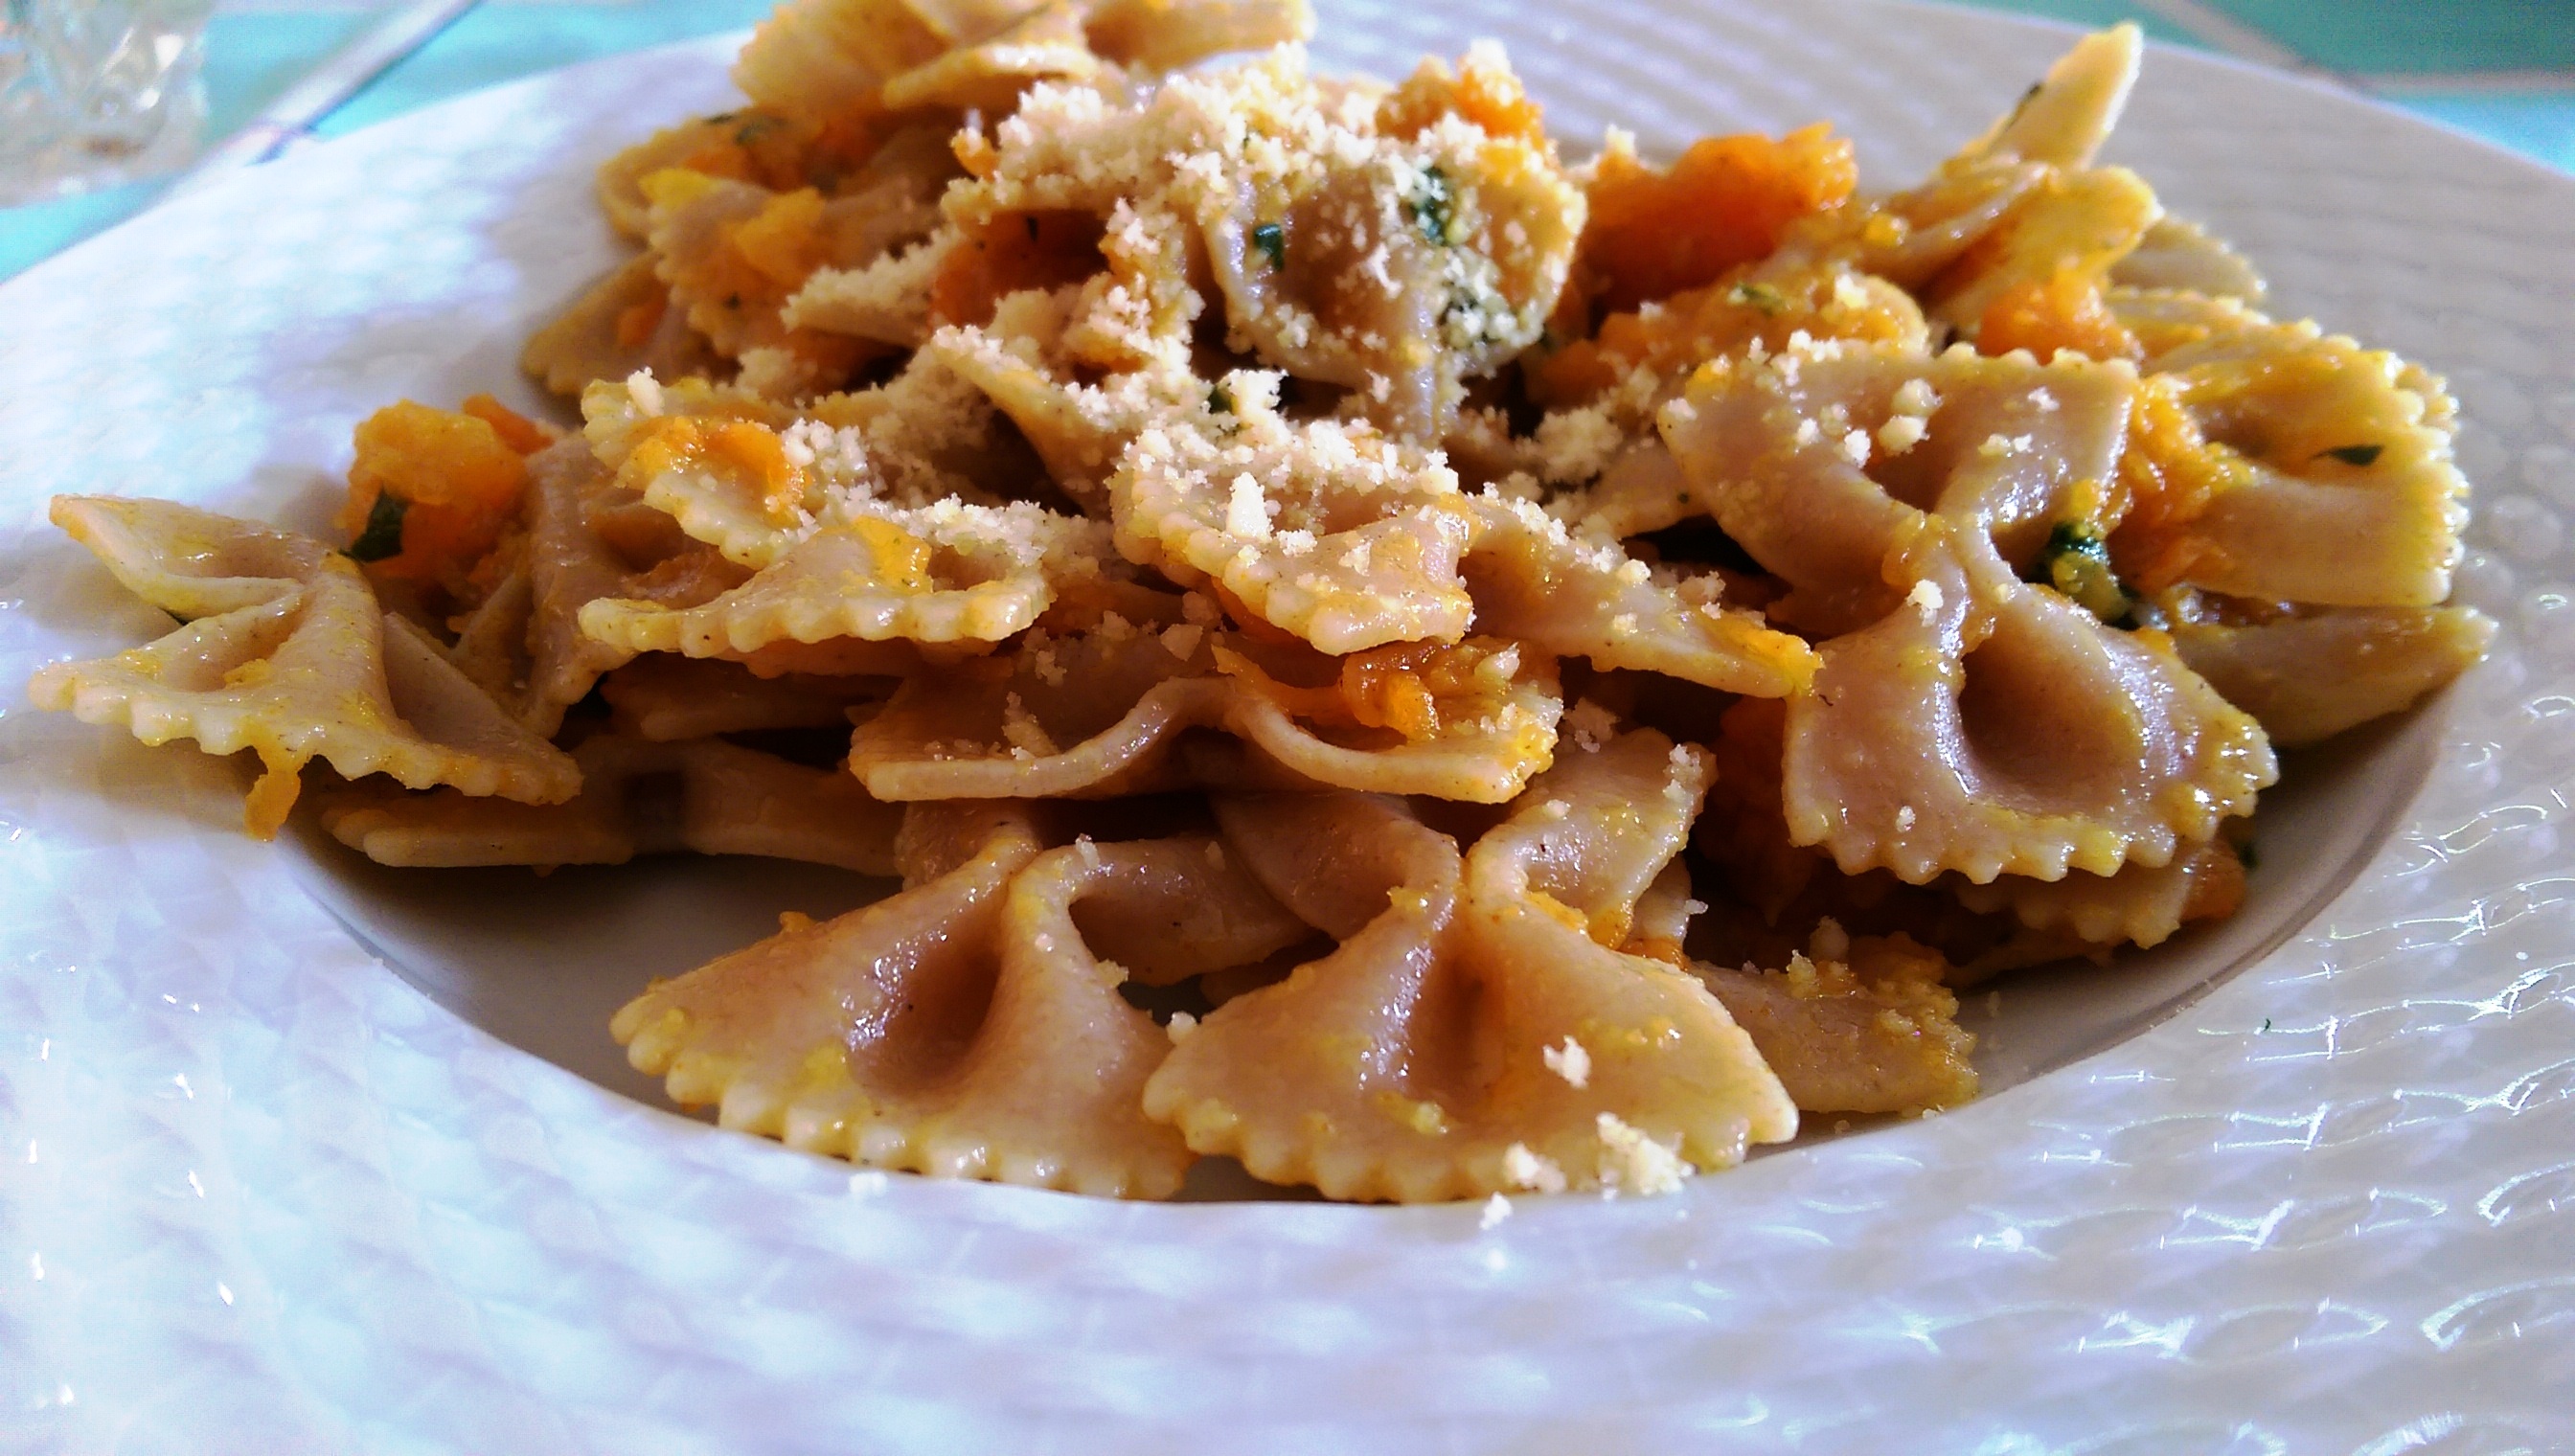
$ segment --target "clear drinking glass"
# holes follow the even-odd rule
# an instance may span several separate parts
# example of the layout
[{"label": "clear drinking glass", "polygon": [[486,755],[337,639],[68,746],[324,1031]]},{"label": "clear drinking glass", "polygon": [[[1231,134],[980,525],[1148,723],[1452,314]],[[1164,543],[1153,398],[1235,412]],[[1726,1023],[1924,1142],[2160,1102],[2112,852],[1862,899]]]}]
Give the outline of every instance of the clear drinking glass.
[{"label": "clear drinking glass", "polygon": [[213,0],[0,0],[0,206],[65,195],[176,170],[194,156],[206,113],[202,68],[205,31]]}]

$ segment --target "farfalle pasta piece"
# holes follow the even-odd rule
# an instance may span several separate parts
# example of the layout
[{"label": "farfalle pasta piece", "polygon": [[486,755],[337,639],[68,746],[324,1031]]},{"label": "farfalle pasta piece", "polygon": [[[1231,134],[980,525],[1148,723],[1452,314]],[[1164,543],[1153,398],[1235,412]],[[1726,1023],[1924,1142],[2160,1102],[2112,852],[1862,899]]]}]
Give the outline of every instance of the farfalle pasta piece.
[{"label": "farfalle pasta piece", "polygon": [[860,267],[929,234],[938,217],[921,179],[899,175],[829,198],[814,187],[779,192],[748,182],[677,168],[646,175],[641,184],[652,209],[648,241],[657,277],[668,290],[669,302],[721,357],[752,363],[755,351],[774,352],[763,367],[775,378],[800,384],[788,397],[835,387],[869,351],[852,338],[791,329],[782,317],[786,303],[816,271]]},{"label": "farfalle pasta piece", "polygon": [[[1060,585],[1118,569],[1105,526],[1024,502],[985,507],[947,495],[918,506],[888,501],[860,425],[833,426],[824,416],[786,422],[751,401],[700,391],[684,401],[649,380],[595,388],[586,400],[587,435],[641,499],[754,575],[718,596],[681,606],[617,598],[596,599],[581,610],[582,633],[623,652],[680,652],[693,657],[744,656],[781,643],[817,644],[837,639],[976,645],[997,642],[1027,628],[1048,607]],[[857,397],[843,397],[841,410],[869,415]]]},{"label": "farfalle pasta piece", "polygon": [[1690,975],[1601,944],[1594,932],[1627,927],[1635,898],[1677,848],[1704,783],[1704,759],[1645,731],[1565,760],[1467,857],[1391,800],[1348,795],[1219,798],[1228,845],[1284,903],[1342,943],[1279,983],[1231,998],[1181,1043],[1145,1087],[1146,1110],[1178,1125],[1200,1152],[1232,1154],[1269,1181],[1311,1183],[1333,1197],[1427,1201],[1547,1185],[1666,1191],[1689,1166],[1722,1167],[1740,1158],[1748,1144],[1792,1135],[1795,1111],[1742,1032]]},{"label": "farfalle pasta piece", "polygon": [[[2004,909],[1970,910],[1959,894],[1972,883],[1955,874],[1913,885],[1880,868],[1853,875],[1837,873],[1825,849],[1792,844],[1782,811],[1781,763],[1786,704],[1782,701],[1743,699],[1719,715],[1719,732],[1710,746],[1717,777],[1693,834],[1693,846],[1719,870],[1701,889],[1708,901],[1689,922],[1687,949],[1695,967],[1785,967],[1795,953],[1821,961],[1850,959],[1842,945],[1903,936],[1939,954],[1947,968],[1938,973],[1952,989],[1970,986],[2004,971],[2080,956],[2101,959],[2114,945],[2078,937],[2056,916],[2044,930],[2023,923]],[[2216,898],[2203,893],[2192,904],[2193,913],[2215,912]],[[2048,890],[2052,881],[2012,879],[2009,884]],[[2120,876],[2146,873],[2132,864]]]},{"label": "farfalle pasta piece", "polygon": [[[1306,74],[1301,53],[1286,50],[1222,73],[1176,76],[1128,101],[1069,86],[1039,85],[1000,127],[974,181],[943,200],[949,219],[970,231],[1011,215],[1078,210],[1108,223],[1107,253],[1116,265],[1123,237],[1129,265],[1158,258],[1170,283],[1206,279],[1239,347],[1300,377],[1346,386],[1389,433],[1423,445],[1438,438],[1462,399],[1462,380],[1492,370],[1537,338],[1565,279],[1584,206],[1534,124],[1536,114],[1498,53],[1475,51],[1458,73],[1432,64],[1372,113],[1357,93],[1325,89]],[[1188,285],[1171,291],[1142,276],[1121,277],[1097,302],[1129,323],[1128,336],[1161,336],[1196,313],[1209,295]]]},{"label": "farfalle pasta piece", "polygon": [[296,799],[303,763],[319,756],[350,778],[382,771],[411,787],[450,785],[464,793],[544,803],[568,799],[579,789],[579,771],[568,756],[523,728],[447,660],[437,643],[407,620],[384,612],[354,562],[311,539],[161,501],[60,496],[49,518],[90,549],[131,592],[187,623],[155,643],[100,661],[49,665],[30,678],[29,695],[39,708],[70,711],[88,724],[125,726],[147,744],[188,736],[211,754],[255,749],[265,769],[246,806],[246,823],[255,836],[272,838]]},{"label": "farfalle pasta piece", "polygon": [[[1937,300],[1942,317],[1976,326],[1990,298],[2017,283],[2043,285],[2048,268],[2069,261],[2094,272],[2114,266],[2160,214],[2150,193],[2125,174],[2105,178],[2089,171],[2092,157],[2115,123],[2135,74],[2140,40],[2133,27],[2117,27],[2079,41],[2009,112],[1920,184],[1888,196],[1815,213],[1790,225],[1773,255],[1747,272],[1746,284],[1839,270]],[[2088,221],[2108,221],[2107,236],[2086,243],[2081,226]],[[1815,337],[1870,337],[1836,330],[1808,330]],[[1982,296],[1962,303],[1958,295],[1972,287]]]},{"label": "farfalle pasta piece", "polygon": [[846,335],[899,348],[918,348],[932,333],[932,290],[937,277],[950,266],[950,255],[966,243],[962,233],[946,227],[913,244],[854,269],[820,269],[808,277],[783,308],[781,319],[790,329],[806,329]]},{"label": "farfalle pasta piece", "polygon": [[369,782],[323,793],[320,819],[332,836],[383,864],[401,866],[620,864],[638,855],[685,850],[708,854],[749,854],[835,865],[865,874],[892,875],[901,808],[874,800],[845,773],[808,767],[717,739],[662,743],[604,732],[587,739],[572,752],[584,775],[580,794],[566,803],[541,805],[467,797],[447,788],[412,794]]},{"label": "farfalle pasta piece", "polygon": [[[1020,89],[1034,80],[1105,81],[1112,76],[1102,59],[1153,66],[1159,63],[1121,40],[1134,34],[1138,6],[1104,7],[1053,0],[798,0],[774,12],[736,62],[734,80],[760,106],[819,131],[827,140],[840,128],[890,112],[1007,112]],[[1311,25],[1301,6],[1271,0],[1193,0],[1156,8],[1174,25],[1161,56],[1200,54],[1296,38]]]},{"label": "farfalle pasta piece", "polygon": [[2122,477],[2138,503],[2111,538],[2112,557],[2148,592],[2182,584],[2250,599],[2345,607],[2433,607],[2448,598],[2466,516],[2467,483],[2452,458],[2455,407],[2438,379],[2394,356],[2321,331],[2312,323],[2282,324],[2232,302],[2134,295],[2113,302],[2150,342],[2148,387]]},{"label": "farfalle pasta piece", "polygon": [[1776,699],[1795,691],[1810,681],[1819,659],[1802,640],[1767,627],[1757,612],[1726,608],[1719,600],[1721,583],[1713,574],[1684,579],[1653,570],[1612,543],[1579,539],[1533,504],[1488,495],[1471,499],[1484,526],[1463,567],[1478,630],[1527,642],[1559,656],[1586,658],[1595,668],[1653,672],[1727,692]]},{"label": "farfalle pasta piece", "polygon": [[785,642],[814,644],[842,638],[972,647],[1000,642],[1029,627],[1052,601],[1061,581],[1098,576],[1107,544],[1105,528],[1024,503],[1004,508],[973,507],[951,502],[911,511],[864,515],[814,531],[741,586],[696,607],[674,608],[632,599],[600,599],[581,608],[583,635],[626,652],[677,652],[693,657],[743,656]]},{"label": "farfalle pasta piece", "polygon": [[[1925,237],[1898,237],[1887,247],[1861,234],[1858,255],[1894,266],[1901,281],[1921,297],[1927,314],[1992,354],[2027,346],[2043,358],[2065,347],[2100,358],[2125,356],[2128,344],[2100,312],[2099,290],[2111,272],[2143,243],[2164,213],[2144,179],[2123,168],[2092,166],[2093,157],[2115,124],[2137,72],[2142,37],[2129,24],[2087,36],[2058,60],[2014,108],[1885,214],[1926,221],[1948,210],[1939,227],[1960,247],[1937,262],[1936,274],[1919,270]],[[1997,211],[1974,204],[1979,192],[2004,203]]]},{"label": "farfalle pasta piece", "polygon": [[1207,266],[1203,236],[1182,215],[1157,205],[1143,210],[1124,200],[1111,207],[1097,248],[1107,268],[1083,282],[1083,296],[1065,335],[1066,354],[1092,368],[1112,372],[1139,370],[1161,374],[1187,370],[1195,361],[1197,323],[1206,309]]},{"label": "farfalle pasta piece", "polygon": [[1994,352],[2001,352],[1979,337],[2016,290],[2074,286],[2097,290],[2116,265],[2139,246],[2162,215],[2161,205],[2142,178],[2122,167],[2056,171],[2032,184],[1926,291],[1925,313]]},{"label": "farfalle pasta piece", "polygon": [[2084,519],[2117,460],[2133,374],[2123,365],[1981,359],[1958,349],[1930,362],[1835,347],[1750,368],[1710,370],[1666,421],[1666,437],[1707,509],[1737,542],[1792,588],[1772,610],[1831,637],[1810,687],[1789,699],[1784,795],[1792,841],[1826,846],[1847,874],[1881,866],[1916,884],[1949,869],[1981,882],[2003,872],[2055,879],[2072,866],[2107,875],[2129,860],[2160,865],[2185,841],[2210,838],[2223,815],[2247,812],[2278,770],[2261,730],[2155,641],[2113,631],[2055,590],[2018,582],[2011,564],[2034,560],[2059,522]]},{"label": "farfalle pasta piece", "polygon": [[1460,577],[1460,564],[1480,525],[1445,464],[1360,424],[1330,420],[1291,422],[1278,412],[1274,393],[1254,393],[1250,376],[1237,374],[1230,422],[1203,428],[1182,420],[1147,429],[1131,446],[1109,486],[1120,552],[1190,588],[1211,580],[1252,615],[1334,656],[1422,638],[1454,641],[1466,631],[1474,606]]},{"label": "farfalle pasta piece", "polygon": [[559,317],[531,335],[521,354],[521,368],[555,394],[577,397],[594,382],[625,378],[640,370],[671,380],[710,373],[720,361],[688,324],[685,311],[671,308],[668,287],[656,276],[651,256],[640,255],[608,273]]},{"label": "farfalle pasta piece", "polygon": [[663,1077],[671,1097],[685,1104],[715,1103],[722,1125],[778,1138],[795,1147],[882,1166],[1130,1197],[1164,1197],[1177,1190],[1192,1154],[1179,1137],[1140,1112],[1142,1083],[1170,1046],[1165,1033],[1117,993],[1121,972],[1091,954],[1073,911],[1090,896],[1112,901],[1136,872],[1119,845],[1070,846],[1047,853],[1025,807],[996,803],[914,807],[906,824],[907,889],[833,920],[802,925],[653,988],[619,1011],[611,1026],[637,1068]]},{"label": "farfalle pasta piece", "polygon": [[[795,408],[733,385],[699,377],[664,381],[648,375],[629,375],[583,391],[584,435],[600,463],[613,473],[623,473],[638,450],[673,428],[666,422],[687,421],[708,432],[728,423],[751,423],[779,432],[800,418]],[[641,481],[624,484],[640,494]]]},{"label": "farfalle pasta piece", "polygon": [[1007,115],[1024,89],[1041,78],[1087,84],[1102,79],[1107,69],[1090,48],[1084,30],[1082,9],[1066,0],[1048,0],[988,37],[980,37],[888,79],[881,94],[882,103],[890,109],[939,108]]},{"label": "farfalle pasta piece", "polygon": [[2200,224],[2167,213],[2149,228],[2136,247],[2111,268],[2105,281],[2111,288],[2185,293],[2212,300],[2229,300],[2257,306],[2267,293],[2267,286],[2249,260]]},{"label": "farfalle pasta piece", "polygon": [[1089,7],[1083,24],[1092,50],[1120,64],[1156,71],[1177,70],[1201,59],[1231,51],[1258,50],[1307,40],[1314,31],[1314,15],[1306,0],[1104,0]]},{"label": "farfalle pasta piece", "polygon": [[1904,607],[1868,628],[1828,642],[1810,691],[1790,700],[1783,798],[1793,840],[1826,845],[1846,873],[1880,865],[1917,884],[1946,869],[1980,882],[2003,872],[2054,879],[2072,868],[2109,875],[2123,863],[2163,864],[2183,842],[2212,836],[2223,816],[2250,812],[2256,792],[2277,779],[2276,760],[2257,724],[2190,672],[2165,643],[2104,629],[2087,611],[2050,591],[1965,565],[1974,558],[1945,523],[1931,529],[1904,569],[1915,586]]},{"label": "farfalle pasta piece", "polygon": [[584,636],[578,618],[587,604],[606,599],[649,602],[669,611],[698,606],[741,584],[748,575],[679,532],[667,518],[618,485],[584,440],[575,436],[530,457],[526,547],[520,565],[463,624],[450,658],[535,733],[552,735],[569,708],[586,698],[604,674],[630,660],[634,651]]},{"label": "farfalle pasta piece", "polygon": [[1005,426],[978,386],[929,354],[918,354],[896,378],[871,389],[784,406],[739,388],[692,380],[666,385],[642,376],[584,393],[585,433],[600,456],[639,499],[671,517],[686,534],[717,547],[731,560],[754,569],[768,567],[821,528],[900,510],[998,506],[1024,498],[1038,460]]},{"label": "farfalle pasta piece", "polygon": [[1771,617],[1827,638],[1884,618],[1911,586],[1889,571],[1889,558],[1926,514],[1961,523],[2016,572],[2036,560],[2060,522],[2091,519],[2119,465],[2136,375],[2126,364],[1983,358],[1960,346],[1931,359],[1893,349],[1822,344],[1762,363],[1713,366],[1664,415],[1664,437],[1685,478],[1675,490],[1656,478],[1628,491],[1615,476],[1592,495],[1585,527],[1619,537],[1658,530],[1703,512],[1790,590],[1766,609]]},{"label": "farfalle pasta piece", "polygon": [[1281,681],[1250,655],[1263,650],[1191,622],[1141,625],[1116,618],[1061,638],[1035,634],[1013,654],[913,678],[854,733],[850,765],[880,796],[899,799],[1102,796],[1163,790],[1191,781],[1172,753],[1186,729],[1223,728],[1261,750],[1266,771],[1307,784],[1488,802],[1505,801],[1548,762],[1560,704],[1551,665],[1487,646],[1404,646],[1340,661],[1270,651],[1271,669],[1288,655],[1318,683]]},{"label": "farfalle pasta piece", "polygon": [[882,677],[783,674],[763,679],[739,663],[656,654],[639,658],[608,674],[599,685],[618,728],[648,742],[673,742],[737,732],[846,726],[855,707],[883,703],[895,686]]},{"label": "farfalle pasta piece", "polygon": [[688,538],[712,546],[729,561],[755,571],[771,567],[819,530],[826,515],[845,522],[858,510],[875,504],[881,488],[858,432],[803,419],[736,390],[696,385],[668,389],[644,378],[599,385],[585,393],[586,436],[621,485],[643,504],[667,515]]},{"label": "farfalle pasta piece", "polygon": [[1068,288],[1049,293],[1029,289],[1002,298],[989,326],[943,328],[925,343],[924,352],[979,388],[1026,437],[1059,488],[1094,515],[1109,515],[1107,482],[1128,443],[1148,421],[1181,412],[1208,413],[1211,389],[1191,373],[1151,368],[1113,375],[1096,385],[1082,382],[1080,363],[1067,355],[1067,329],[1074,323],[1077,290]]},{"label": "farfalle pasta piece", "polygon": [[1968,1060],[1975,1038],[1956,1025],[1957,998],[1943,982],[1950,969],[1942,957],[1906,936],[1851,937],[1828,925],[1816,934],[1815,954],[1794,953],[1782,970],[1730,969],[1699,962],[1692,967],[1751,1039],[1801,1113],[1915,1113],[1952,1106],[1974,1098],[1979,1078]]},{"label": "farfalle pasta piece", "polygon": [[2254,623],[2175,622],[2169,631],[2182,660],[2231,702],[2257,718],[2274,742],[2290,747],[2321,740],[2358,725],[2406,709],[2480,660],[2496,629],[2492,620],[2470,608],[2335,608]]},{"label": "farfalle pasta piece", "polygon": [[1384,102],[1371,124],[1353,127],[1329,110],[1323,138],[1297,138],[1298,154],[1284,168],[1257,151],[1206,153],[1224,175],[1207,177],[1199,209],[1210,263],[1233,333],[1289,374],[1349,387],[1392,433],[1417,441],[1437,438],[1462,397],[1462,380],[1490,370],[1536,341],[1567,276],[1584,215],[1584,197],[1563,174],[1528,102],[1497,48],[1476,48],[1457,73],[1432,60]]},{"label": "farfalle pasta piece", "polygon": [[1545,655],[1499,639],[1469,638],[1457,644],[1397,644],[1329,661],[1290,646],[1269,648],[1245,638],[1220,644],[1215,651],[1235,690],[1225,704],[1223,724],[1276,766],[1303,780],[1361,792],[1413,794],[1478,803],[1505,803],[1550,762],[1563,706],[1555,666]]},{"label": "farfalle pasta piece", "polygon": [[1182,730],[1222,723],[1230,695],[1227,683],[1215,678],[1207,628],[1183,624],[1162,631],[1121,620],[1099,630],[1059,638],[1035,633],[1013,653],[911,678],[853,736],[849,766],[876,795],[899,800],[1110,795],[1175,787],[1184,780],[1171,770],[1170,751]]},{"label": "farfalle pasta piece", "polygon": [[842,119],[853,104],[872,100],[888,77],[931,60],[954,43],[955,36],[942,34],[905,0],[793,0],[778,7],[759,27],[738,57],[731,78],[757,106],[820,129]]},{"label": "farfalle pasta piece", "polygon": [[[606,219],[621,233],[642,242],[650,230],[652,205],[643,188],[643,178],[674,167],[755,183],[776,190],[793,190],[826,152],[836,164],[847,146],[825,146],[822,131],[769,109],[752,107],[682,122],[620,151],[599,166],[594,189]],[[833,139],[844,144],[861,139],[844,136]]]},{"label": "farfalle pasta piece", "polygon": [[2181,847],[2165,865],[2128,864],[2109,876],[2075,871],[2051,881],[2003,875],[1987,883],[1956,883],[1953,887],[1963,904],[1980,912],[2008,912],[2032,930],[2065,932],[2088,945],[2103,946],[2125,943],[2148,947],[2163,942],[2189,921],[2230,917],[2242,904],[2245,871],[2236,850],[2221,839]]},{"label": "farfalle pasta piece", "polygon": [[1261,965],[1277,954],[1315,940],[1315,930],[1272,896],[1220,839],[1202,832],[1100,844],[1079,839],[1071,852],[1080,860],[1090,889],[1074,901],[1074,920],[1090,953],[1144,985],[1173,985],[1201,976]]},{"label": "farfalle pasta piece", "polygon": [[2137,76],[2142,54],[2142,32],[2131,22],[2086,35],[2056,61],[2014,108],[1956,154],[1953,164],[1968,165],[2000,159],[2028,161],[2066,169],[2087,168],[2114,128]]}]

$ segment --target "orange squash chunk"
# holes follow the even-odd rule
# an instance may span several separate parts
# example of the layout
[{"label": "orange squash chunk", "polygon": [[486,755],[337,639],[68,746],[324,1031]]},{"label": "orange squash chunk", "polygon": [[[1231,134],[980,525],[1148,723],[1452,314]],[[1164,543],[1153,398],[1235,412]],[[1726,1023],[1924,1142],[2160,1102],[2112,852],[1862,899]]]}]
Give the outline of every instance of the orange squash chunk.
[{"label": "orange squash chunk", "polygon": [[1652,168],[1619,151],[1606,156],[1588,194],[1590,213],[1580,250],[1584,265],[1604,287],[1603,303],[1613,312],[1709,283],[1735,267],[1770,255],[1790,222],[1844,202],[1857,183],[1852,144],[1818,123],[1774,140],[1754,134],[1704,138],[1690,146],[1666,173]]},{"label": "orange squash chunk", "polygon": [[2142,355],[2137,342],[2106,308],[2096,285],[2079,273],[2068,270],[2043,281],[2028,279],[2005,290],[1987,309],[1981,321],[1976,343],[1981,354],[1997,356],[2023,348],[2044,363],[2060,350],[2069,350],[2096,360],[2137,359]]},{"label": "orange squash chunk", "polygon": [[1086,279],[1106,265],[1099,247],[1103,223],[1089,212],[1043,211],[997,216],[946,257],[931,284],[931,317],[935,324],[982,324],[990,322],[1000,298],[1015,291],[1051,289]]},{"label": "orange squash chunk", "polygon": [[[404,503],[399,518],[399,551],[373,560],[373,571],[388,578],[434,584],[456,581],[496,545],[515,516],[528,478],[524,457],[489,419],[403,401],[375,413],[357,427],[348,498],[336,524],[364,546],[377,521],[379,500],[387,496]],[[487,400],[488,406],[533,433],[534,426]]]}]

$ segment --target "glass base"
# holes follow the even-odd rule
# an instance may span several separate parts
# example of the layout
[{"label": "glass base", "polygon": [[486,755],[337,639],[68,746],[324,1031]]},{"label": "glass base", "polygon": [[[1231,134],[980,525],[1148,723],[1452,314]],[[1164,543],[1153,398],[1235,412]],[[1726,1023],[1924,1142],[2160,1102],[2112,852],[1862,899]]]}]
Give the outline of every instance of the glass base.
[{"label": "glass base", "polygon": [[206,109],[201,70],[209,0],[7,0],[0,4],[0,206],[57,198],[175,172],[199,150]]}]

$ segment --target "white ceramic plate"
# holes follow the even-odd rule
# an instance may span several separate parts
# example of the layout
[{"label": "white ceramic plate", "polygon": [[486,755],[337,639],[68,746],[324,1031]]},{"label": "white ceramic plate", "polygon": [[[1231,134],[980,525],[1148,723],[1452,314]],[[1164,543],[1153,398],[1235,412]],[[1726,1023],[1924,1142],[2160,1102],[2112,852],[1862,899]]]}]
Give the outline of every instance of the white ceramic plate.
[{"label": "white ceramic plate", "polygon": [[[843,1167],[689,1122],[614,1092],[615,1053],[582,1028],[621,968],[568,947],[561,926],[586,916],[635,957],[631,981],[734,939],[765,893],[809,910],[846,884],[659,870],[520,897],[475,950],[416,934],[340,860],[244,840],[231,768],[26,711],[15,687],[38,662],[129,647],[156,629],[41,518],[54,491],[153,493],[318,527],[356,419],[390,399],[515,390],[518,338],[610,256],[586,183],[593,162],[655,124],[726,104],[722,45],[628,56],[481,95],[334,144],[132,224],[0,288],[0,1449],[143,1452],[1807,1450],[2509,1452],[2575,1440],[2575,182],[2322,88],[2158,51],[2112,152],[2245,248],[2275,281],[2276,301],[2450,374],[2480,514],[2460,592],[2504,624],[2493,658],[2437,708],[2362,744],[2304,830],[2271,805],[2249,927],[2081,992],[2007,991],[1993,1095],[1952,1115],[1790,1149],[1661,1201],[1530,1200],[1489,1233],[1472,1211],[1261,1203],[1147,1207],[905,1178],[857,1197]],[[1422,1],[1325,6],[1324,59],[1387,73],[1497,33],[1576,148],[1613,119],[1665,149],[1701,132],[1837,121],[1879,186],[1910,178],[2020,92],[2067,33],[1987,16],[1841,0],[1644,0],[1560,20]],[[339,905],[441,1000],[379,963],[321,901]]]}]

